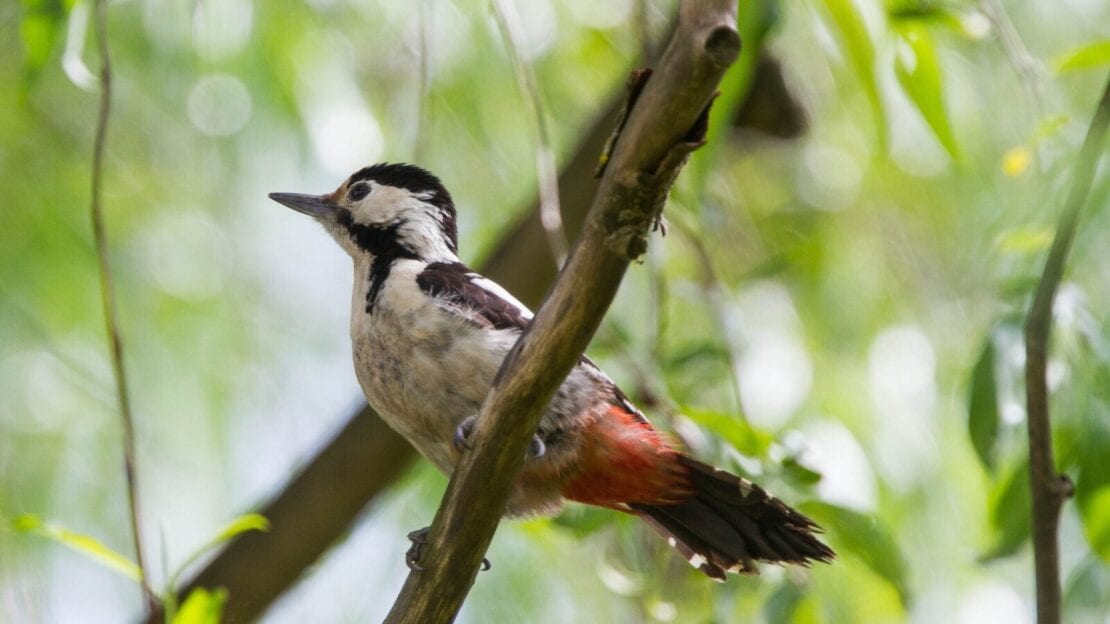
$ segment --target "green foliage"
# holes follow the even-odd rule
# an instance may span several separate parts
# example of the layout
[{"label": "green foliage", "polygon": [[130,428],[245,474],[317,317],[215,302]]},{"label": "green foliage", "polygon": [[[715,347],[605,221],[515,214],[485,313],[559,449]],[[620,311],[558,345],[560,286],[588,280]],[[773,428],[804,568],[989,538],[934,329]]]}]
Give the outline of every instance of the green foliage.
[{"label": "green foliage", "polygon": [[24,514],[10,520],[10,526],[18,532],[36,535],[47,538],[73,550],[135,582],[139,582],[141,575],[139,568],[128,558],[112,549],[96,538],[70,530],[54,522],[47,522],[32,514]]},{"label": "green foliage", "polygon": [[19,28],[24,54],[23,66],[25,82],[24,87],[29,88],[39,78],[48,62],[52,59],[63,36],[67,12],[72,6],[74,0],[22,0],[22,17]]},{"label": "green foliage", "polygon": [[801,510],[827,529],[841,550],[859,558],[876,574],[888,582],[897,592],[903,605],[909,606],[912,596],[908,581],[907,565],[895,536],[876,517],[838,506],[825,503],[810,502],[800,506]]},{"label": "green foliage", "polygon": [[888,133],[876,69],[876,50],[865,21],[856,0],[823,0],[823,4],[837,30],[841,44],[869,101],[876,124],[880,145],[885,149],[889,141]]},{"label": "green foliage", "polygon": [[1064,72],[1089,69],[1101,67],[1110,63],[1110,39],[1101,39],[1081,46],[1057,58],[1053,64],[1058,72]]},{"label": "green foliage", "polygon": [[992,544],[980,558],[984,562],[1013,555],[1029,540],[1031,528],[1029,478],[1029,468],[1028,459],[1016,463],[1002,476],[996,480],[989,502],[989,514],[992,530]]},{"label": "green foliage", "polygon": [[970,398],[968,404],[968,433],[977,455],[987,470],[993,472],[996,463],[995,448],[999,430],[1000,419],[995,374],[995,349],[992,336],[988,334],[979,357],[972,372],[970,387]]},{"label": "green foliage", "polygon": [[903,20],[896,25],[900,43],[896,56],[896,74],[904,89],[951,157],[958,160],[960,156],[958,144],[945,107],[943,77],[932,35],[923,24],[909,20]]},{"label": "green foliage", "polygon": [[222,588],[211,591],[204,588],[197,588],[191,592],[175,615],[168,619],[171,624],[219,624],[225,603],[228,597],[227,591]]}]

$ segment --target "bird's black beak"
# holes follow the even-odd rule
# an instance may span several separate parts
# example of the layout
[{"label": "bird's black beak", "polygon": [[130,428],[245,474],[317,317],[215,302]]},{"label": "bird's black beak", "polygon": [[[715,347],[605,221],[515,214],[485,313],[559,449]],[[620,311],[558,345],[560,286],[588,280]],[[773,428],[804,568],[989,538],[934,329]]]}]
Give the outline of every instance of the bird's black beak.
[{"label": "bird's black beak", "polygon": [[269,198],[290,208],[318,219],[330,217],[334,214],[336,207],[330,195],[314,195],[291,193],[269,193]]}]

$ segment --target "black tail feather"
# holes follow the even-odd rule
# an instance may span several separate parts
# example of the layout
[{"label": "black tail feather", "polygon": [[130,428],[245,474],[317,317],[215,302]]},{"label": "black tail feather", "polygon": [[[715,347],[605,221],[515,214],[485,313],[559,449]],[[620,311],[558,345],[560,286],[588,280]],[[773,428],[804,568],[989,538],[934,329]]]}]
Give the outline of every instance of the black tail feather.
[{"label": "black tail feather", "polygon": [[693,565],[711,578],[724,581],[726,572],[757,573],[754,561],[808,565],[812,561],[828,562],[835,557],[834,552],[815,537],[821,530],[812,520],[781,502],[753,483],[685,456],[680,456],[679,461],[688,469],[690,483],[696,493],[689,500],[673,505],[629,505],[637,512]]}]

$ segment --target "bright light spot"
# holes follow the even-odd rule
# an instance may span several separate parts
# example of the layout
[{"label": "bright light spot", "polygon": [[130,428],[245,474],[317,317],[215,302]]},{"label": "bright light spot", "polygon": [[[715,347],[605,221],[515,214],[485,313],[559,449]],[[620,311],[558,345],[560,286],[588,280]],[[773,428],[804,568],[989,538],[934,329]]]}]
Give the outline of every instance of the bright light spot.
[{"label": "bright light spot", "polygon": [[614,593],[623,596],[630,596],[635,595],[642,590],[643,583],[631,574],[621,570],[603,561],[598,565],[597,572],[599,578],[604,586]]},{"label": "bright light spot", "polygon": [[932,346],[927,337],[918,328],[907,326],[888,328],[881,332],[872,345],[869,355],[869,368],[871,388],[876,400],[883,402],[891,400],[916,400],[932,390],[936,362]]},{"label": "bright light spot", "polygon": [[551,5],[547,0],[515,0],[516,12],[519,17],[520,33],[522,40],[523,54],[529,58],[536,58],[543,55],[555,42],[557,33],[557,20]]},{"label": "bright light spot", "polygon": [[802,161],[804,166],[799,172],[799,191],[805,201],[816,208],[826,210],[837,210],[845,207],[855,199],[862,177],[861,169],[851,154],[833,146],[819,143],[812,143],[805,148]]},{"label": "bright light spot", "polygon": [[207,136],[222,137],[230,136],[238,132],[245,126],[251,115],[252,105],[251,97],[243,83],[236,78],[226,74],[210,74],[200,78],[190,90],[187,102],[187,108],[189,119],[198,130]]},{"label": "bright light spot", "polygon": [[783,332],[766,332],[756,335],[741,357],[739,370],[741,397],[745,413],[753,423],[761,427],[772,429],[782,426],[807,397],[812,383],[812,368],[807,352],[796,338]]},{"label": "bright light spot", "polygon": [[248,0],[221,0],[198,2],[193,16],[193,45],[199,57],[208,61],[217,61],[225,59],[241,51],[249,42],[252,23],[252,3]]},{"label": "bright light spot", "polygon": [[1027,170],[1032,161],[1033,154],[1031,149],[1025,145],[1020,145],[1010,149],[1003,155],[1001,167],[1004,174],[1011,178],[1015,178],[1021,175]]},{"label": "bright light spot", "polygon": [[368,164],[379,160],[384,148],[384,138],[376,120],[367,109],[359,107],[351,107],[323,115],[315,113],[310,121],[313,147],[318,158],[326,169],[333,174],[344,176]]},{"label": "bright light spot", "polygon": [[649,608],[650,614],[653,619],[663,622],[670,622],[675,620],[678,614],[678,609],[674,603],[666,601],[659,601],[652,604]]},{"label": "bright light spot", "polygon": [[189,300],[200,300],[217,294],[223,287],[230,264],[229,253],[230,245],[220,228],[205,214],[197,212],[170,212],[150,224],[140,236],[142,253],[146,270],[158,287],[170,295]]},{"label": "bright light spot", "polygon": [[1028,624],[1032,621],[1027,606],[1017,592],[1007,584],[999,581],[987,581],[975,587],[963,600],[959,610],[958,624]]},{"label": "bright light spot", "polygon": [[586,27],[598,29],[609,29],[624,25],[631,19],[632,0],[609,0],[605,2],[598,2],[594,0],[574,0],[566,4],[574,20]]},{"label": "bright light spot", "polygon": [[356,87],[357,83],[350,65],[354,62],[349,43],[336,33],[336,46],[301,45],[298,50],[297,77],[297,99],[307,126],[316,157],[328,173],[335,177],[345,177],[355,170],[379,160],[384,150],[384,138],[379,124]]},{"label": "bright light spot", "polygon": [[972,40],[980,40],[986,37],[990,33],[992,26],[989,18],[981,12],[976,10],[972,10],[963,12],[960,18],[960,25],[965,35]]},{"label": "bright light spot", "polygon": [[808,449],[805,462],[823,475],[816,489],[822,500],[864,512],[873,511],[876,505],[877,493],[874,475],[863,450],[853,435],[840,424],[832,422],[820,422],[807,429]]},{"label": "bright light spot", "polygon": [[869,385],[878,425],[874,441],[876,459],[884,475],[893,486],[904,491],[927,477],[939,461],[939,452],[929,421],[936,399],[934,376],[936,363],[932,344],[919,328],[908,326],[887,328],[877,336],[871,347],[869,355]]}]

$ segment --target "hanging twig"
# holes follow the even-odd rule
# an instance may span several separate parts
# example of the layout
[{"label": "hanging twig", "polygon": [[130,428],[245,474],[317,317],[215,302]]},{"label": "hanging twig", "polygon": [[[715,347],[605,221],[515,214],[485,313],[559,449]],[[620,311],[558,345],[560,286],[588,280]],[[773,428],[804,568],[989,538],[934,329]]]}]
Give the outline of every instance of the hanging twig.
[{"label": "hanging twig", "polygon": [[1110,80],[1108,80],[1080,151],[1070,192],[1025,324],[1027,416],[1032,502],[1032,538],[1034,546],[1038,624],[1059,624],[1061,612],[1061,599],[1058,542],[1057,536],[1060,513],[1063,504],[1073,493],[1073,484],[1067,476],[1057,472],[1053,451],[1049,413],[1046,365],[1054,298],[1062,278],[1069,250],[1074,239],[1081,210],[1087,198],[1102,151],[1110,118]]},{"label": "hanging twig", "polygon": [[545,112],[531,65],[524,57],[518,16],[514,4],[501,0],[491,0],[497,22],[510,57],[518,87],[529,108],[536,137],[535,155],[540,204],[540,219],[545,231],[557,267],[563,266],[567,253],[567,238],[563,227],[559,196],[558,172],[552,147]]},{"label": "hanging twig", "polygon": [[152,612],[157,608],[157,600],[149,585],[142,542],[137,479],[135,465],[135,433],[123,358],[121,333],[119,327],[109,259],[109,253],[101,200],[103,161],[112,96],[111,69],[107,28],[107,0],[95,0],[94,27],[101,62],[99,110],[95,134],[92,164],[90,209],[100,280],[103,309],[123,428],[123,447],[131,529],[139,573],[139,578],[147,609]]},{"label": "hanging twig", "polygon": [[686,0],[680,5],[678,26],[671,43],[629,115],[614,148],[584,230],[543,306],[504,362],[481,409],[471,436],[472,450],[461,455],[420,555],[419,569],[411,572],[386,622],[439,624],[452,621],[471,587],[503,511],[512,484],[521,467],[527,446],[544,410],[558,386],[578,361],[614,296],[629,262],[644,254],[648,229],[659,217],[669,189],[690,152],[704,142],[708,105],[724,72],[739,54],[740,42],[736,29],[736,2],[732,0]]}]

